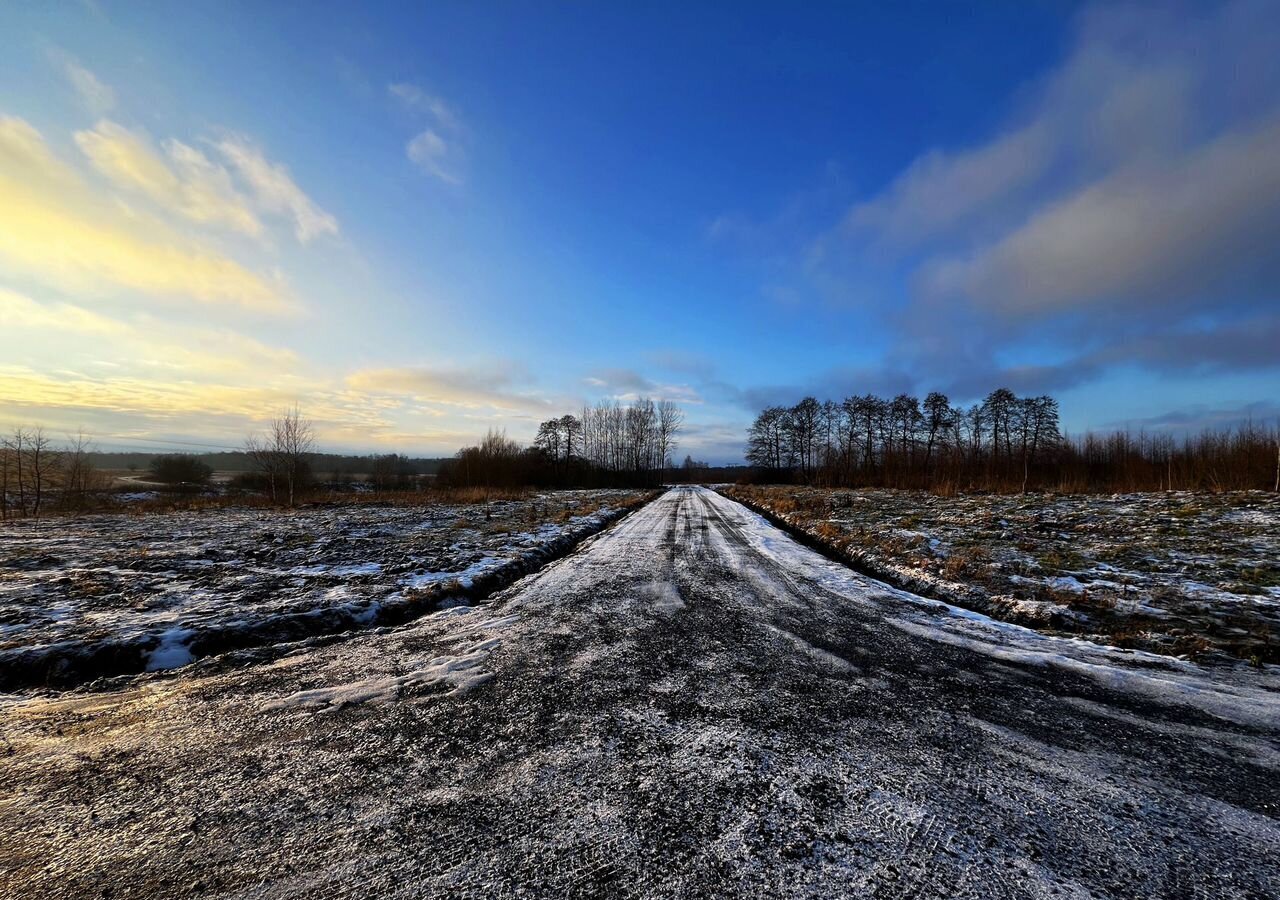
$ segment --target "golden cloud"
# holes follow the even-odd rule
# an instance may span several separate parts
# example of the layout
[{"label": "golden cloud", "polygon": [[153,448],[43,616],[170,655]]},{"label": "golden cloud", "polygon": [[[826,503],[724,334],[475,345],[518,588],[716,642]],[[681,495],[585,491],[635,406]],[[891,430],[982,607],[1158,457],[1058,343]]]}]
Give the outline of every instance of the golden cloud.
[{"label": "golden cloud", "polygon": [[[6,225],[0,232],[0,259],[19,272],[48,284],[87,293],[99,293],[105,285],[167,299],[187,297],[208,303],[229,304],[254,310],[278,312],[292,308],[278,277],[264,278],[216,250],[194,242],[159,222],[139,215],[97,196],[76,172],[52,154],[40,133],[24,120],[0,117],[0,217]],[[156,177],[154,170],[136,170],[136,178]]]}]

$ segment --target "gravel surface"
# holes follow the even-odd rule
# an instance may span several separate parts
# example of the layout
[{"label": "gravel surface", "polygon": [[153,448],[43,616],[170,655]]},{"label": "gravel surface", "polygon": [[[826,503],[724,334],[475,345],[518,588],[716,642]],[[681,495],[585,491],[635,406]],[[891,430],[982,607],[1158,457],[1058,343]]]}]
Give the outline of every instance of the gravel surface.
[{"label": "gravel surface", "polygon": [[256,650],[134,680],[118,690],[15,700],[0,711],[0,896],[29,897],[970,897],[1280,897],[1280,683],[1271,667],[1202,667],[1183,661],[1043,635],[887,588],[808,551],[740,505],[703,489],[679,488],[637,511],[569,556],[474,608],[462,607],[336,642]]}]

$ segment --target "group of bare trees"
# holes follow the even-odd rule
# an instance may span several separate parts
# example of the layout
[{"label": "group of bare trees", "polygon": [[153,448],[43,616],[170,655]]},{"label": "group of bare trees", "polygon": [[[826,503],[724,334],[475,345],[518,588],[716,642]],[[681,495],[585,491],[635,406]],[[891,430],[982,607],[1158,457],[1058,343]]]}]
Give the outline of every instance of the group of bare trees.
[{"label": "group of bare trees", "polygon": [[1002,387],[968,408],[955,407],[943,393],[931,393],[922,401],[904,393],[888,401],[870,394],[850,397],[839,403],[807,397],[792,407],[771,406],[759,413],[748,433],[747,458],[759,480],[799,480],[807,484],[920,488],[942,491],[1050,489],[1068,491],[1099,491],[1280,489],[1280,426],[1270,429],[1253,423],[1176,438],[1168,433],[1123,432],[1067,438],[1060,431],[1058,402],[1050,396],[1019,397]]},{"label": "group of bare trees", "polygon": [[289,506],[293,506],[301,490],[307,486],[311,478],[309,458],[315,447],[315,434],[313,424],[302,416],[296,406],[273,419],[264,433],[252,435],[246,439],[245,450],[265,482],[273,503],[284,498]]},{"label": "group of bare trees", "polygon": [[93,448],[88,437],[81,433],[69,437],[64,445],[58,446],[42,428],[18,426],[0,439],[0,519],[37,517],[52,505],[60,509],[76,509],[82,507],[91,493],[106,488],[107,478],[94,467],[90,456]]},{"label": "group of bare trees", "polygon": [[463,486],[473,486],[651,484],[657,482],[669,468],[683,422],[683,411],[672,401],[641,398],[628,405],[608,400],[583,409],[581,416],[566,415],[541,422],[532,448],[524,448],[501,433],[491,431],[477,446],[464,448],[440,473],[441,482]]},{"label": "group of bare trees", "polygon": [[677,447],[677,440],[684,418],[682,410],[671,400],[654,401],[648,398],[640,398],[628,406],[614,401],[602,401],[593,406],[584,408],[581,420],[581,455],[596,467],[612,472],[627,472],[639,475],[659,473],[671,466],[671,455]]},{"label": "group of bare trees", "polygon": [[1088,434],[1065,443],[1058,460],[1058,485],[1062,490],[1081,491],[1102,489],[1122,492],[1160,490],[1236,490],[1269,489],[1280,493],[1280,422],[1270,428],[1260,423],[1247,421],[1234,427],[1207,430],[1178,437],[1166,432],[1120,431],[1103,434]]},{"label": "group of bare trees", "polygon": [[797,477],[805,483],[846,486],[932,487],[942,483],[1016,484],[1025,490],[1033,475],[1055,456],[1062,444],[1057,400],[1048,396],[1020,398],[1004,388],[991,392],[983,402],[966,408],[954,407],[945,395],[933,391],[922,401],[905,393],[890,400],[870,394],[852,396],[840,402],[807,397],[792,407],[771,406],[761,412],[748,430],[747,461],[767,475]]}]

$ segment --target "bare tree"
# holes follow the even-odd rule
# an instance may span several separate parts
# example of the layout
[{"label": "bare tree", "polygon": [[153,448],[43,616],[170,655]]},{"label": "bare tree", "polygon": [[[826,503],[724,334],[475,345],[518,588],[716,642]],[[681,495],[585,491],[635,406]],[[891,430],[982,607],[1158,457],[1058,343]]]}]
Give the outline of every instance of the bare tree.
[{"label": "bare tree", "polygon": [[576,446],[579,454],[582,454],[581,438],[583,431],[583,424],[579,419],[570,414],[565,414],[559,421],[561,432],[563,439],[566,461],[574,458]]},{"label": "bare tree", "polygon": [[559,459],[562,444],[561,425],[561,420],[554,418],[541,422],[533,444],[545,452],[552,461]]},{"label": "bare tree", "polygon": [[657,438],[658,464],[660,468],[666,468],[670,463],[670,458],[677,446],[677,436],[683,424],[684,418],[683,411],[671,400],[663,399],[657,405]]},{"label": "bare tree", "polygon": [[26,434],[27,471],[31,498],[31,514],[38,518],[44,501],[46,490],[52,486],[53,476],[57,469],[59,454],[53,449],[51,441],[41,428],[37,427]]},{"label": "bare tree", "polygon": [[746,456],[751,465],[777,471],[791,466],[788,438],[790,413],[786,407],[772,406],[763,410],[754,421],[749,432]]},{"label": "bare tree", "polygon": [[90,438],[82,430],[73,435],[69,435],[67,445],[62,455],[60,470],[60,480],[62,492],[62,505],[69,508],[83,508],[93,492],[103,490],[106,486],[107,480],[94,464],[91,455],[96,449]]},{"label": "bare tree", "polygon": [[27,513],[27,481],[24,463],[26,459],[27,451],[26,447],[27,433],[22,427],[16,427],[10,444],[15,465],[16,485],[18,500],[18,515],[24,517]]},{"label": "bare tree", "polygon": [[297,492],[309,470],[307,458],[314,448],[315,442],[314,430],[311,422],[301,417],[299,409],[295,406],[273,421],[271,428],[273,441],[281,460],[281,467],[287,486],[288,506],[294,506]]},{"label": "bare tree", "polygon": [[804,398],[791,409],[789,435],[791,444],[799,463],[802,477],[806,485],[812,482],[815,467],[817,442],[819,435],[822,405],[812,396]]},{"label": "bare tree", "polygon": [[278,417],[272,420],[265,436],[252,435],[246,440],[245,449],[257,468],[267,479],[273,502],[278,502],[278,490],[283,489],[289,506],[294,507],[298,493],[309,473],[308,455],[314,450],[315,438],[313,424],[302,417],[298,408],[294,407],[281,413]]},{"label": "bare tree", "polygon": [[[12,436],[3,441],[3,479],[5,483],[5,505],[6,515],[14,511],[20,517],[28,515],[39,516],[48,490],[54,486],[60,456],[41,427],[29,429],[20,426],[14,429]],[[16,505],[12,503],[9,493],[11,485],[16,492]]]},{"label": "bare tree", "polygon": [[927,471],[930,464],[936,444],[945,438],[950,426],[951,407],[950,402],[946,395],[936,391],[928,394],[924,402],[924,426],[926,434],[926,447],[924,465]]},{"label": "bare tree", "polygon": [[0,437],[0,520],[8,519],[10,514],[10,496],[11,474],[15,461],[15,452],[9,439]]}]

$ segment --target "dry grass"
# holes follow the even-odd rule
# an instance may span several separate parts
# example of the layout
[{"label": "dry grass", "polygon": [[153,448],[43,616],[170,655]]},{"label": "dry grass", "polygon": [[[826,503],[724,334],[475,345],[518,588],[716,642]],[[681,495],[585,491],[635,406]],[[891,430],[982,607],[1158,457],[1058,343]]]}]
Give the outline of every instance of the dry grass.
[{"label": "dry grass", "polygon": [[975,546],[960,549],[949,555],[943,565],[942,570],[943,575],[950,580],[957,581],[976,578],[986,573],[991,561],[990,553],[982,547]]}]

